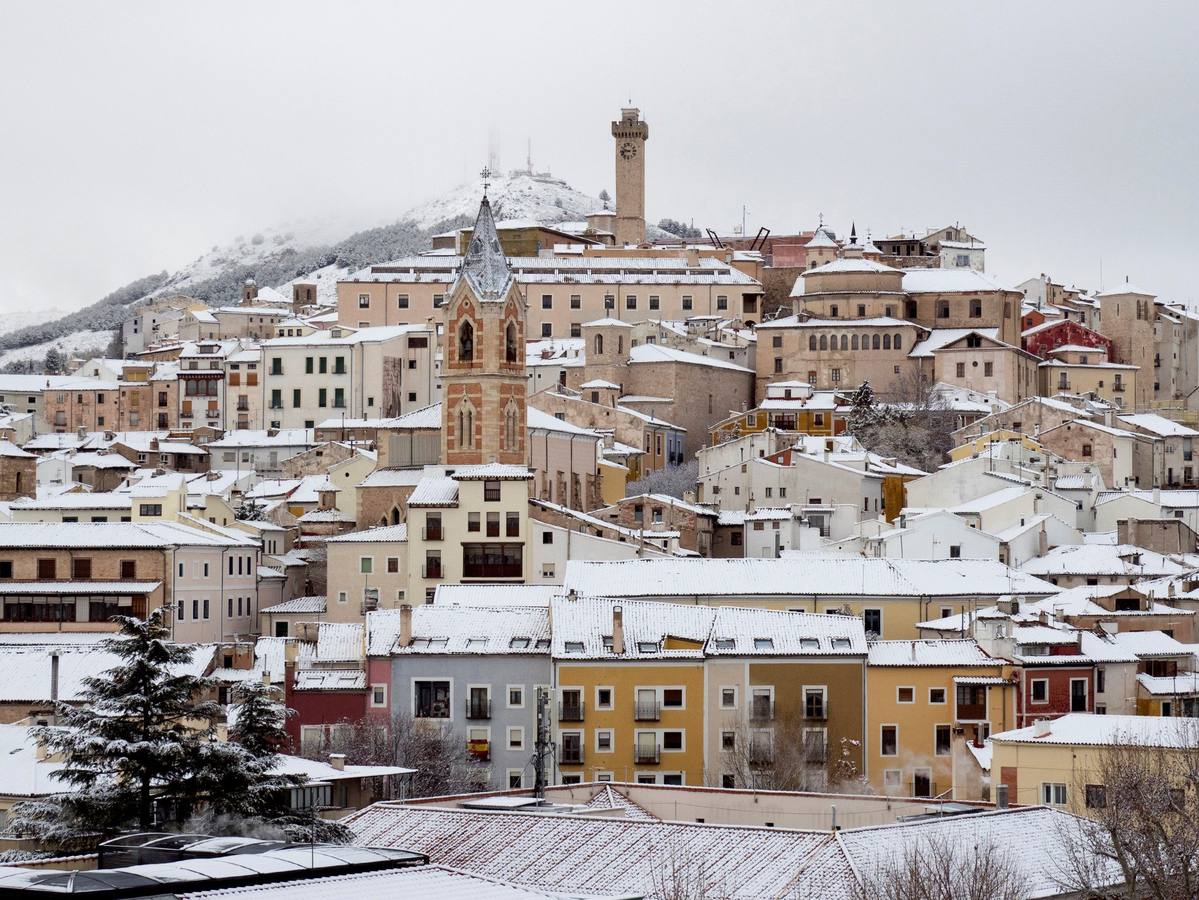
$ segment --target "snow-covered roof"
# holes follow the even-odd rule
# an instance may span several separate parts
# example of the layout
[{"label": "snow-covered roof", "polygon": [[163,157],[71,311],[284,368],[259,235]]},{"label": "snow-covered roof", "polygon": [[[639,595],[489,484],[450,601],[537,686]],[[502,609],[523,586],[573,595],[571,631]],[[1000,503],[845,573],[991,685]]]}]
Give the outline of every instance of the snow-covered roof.
[{"label": "snow-covered roof", "polygon": [[1043,596],[1057,592],[1057,587],[992,560],[923,560],[800,553],[788,550],[781,558],[661,558],[611,561],[569,560],[563,585],[583,595],[622,597],[736,596],[824,596],[828,597],[941,596],[1002,596],[1012,593]]},{"label": "snow-covered roof", "polygon": [[494,608],[479,606],[458,606],[442,604],[423,604],[412,609],[412,642],[404,647],[397,639],[390,649],[391,655],[496,654],[544,654],[548,657],[550,642],[549,610],[545,607],[512,607]]},{"label": "snow-covered roof", "polygon": [[[42,645],[24,645],[0,644],[0,668],[6,673],[0,681],[0,702],[47,702],[51,695],[51,653],[57,653],[59,661],[58,697],[64,702],[78,702],[84,700],[86,679],[99,676],[108,670],[124,664],[122,658],[92,643],[81,642],[76,644]],[[192,660],[174,669],[176,674],[201,677],[214,660],[215,646],[209,644],[191,645],[193,651]]]},{"label": "snow-covered roof", "polygon": [[313,435],[313,429],[292,428],[277,430],[273,433],[268,430],[237,429],[228,431],[220,438],[207,444],[207,448],[226,449],[252,447],[309,447],[318,444]]},{"label": "snow-covered roof", "polygon": [[362,690],[365,686],[365,673],[360,669],[323,669],[302,669],[296,671],[294,684],[295,690],[318,690],[322,691],[345,690]]},{"label": "snow-covered roof", "polygon": [[1113,288],[1105,290],[1095,295],[1097,298],[1133,295],[1152,297],[1156,296],[1155,292],[1148,291],[1128,282],[1118,284]]},{"label": "snow-covered roof", "polygon": [[600,441],[601,435],[596,431],[580,427],[529,405],[526,409],[527,417],[527,429],[549,431],[580,436],[588,436]]},{"label": "snow-covered roof", "polygon": [[1020,567],[1020,571],[1037,576],[1058,575],[1097,575],[1139,577],[1151,577],[1178,574],[1188,571],[1187,567],[1157,552],[1129,544],[1111,545],[1092,545],[1064,545],[1053,548],[1044,556],[1033,558]]},{"label": "snow-covered roof", "polygon": [[1199,432],[1182,424],[1153,413],[1141,413],[1118,417],[1120,421],[1132,426],[1162,437],[1199,437]]},{"label": "snow-covered roof", "polygon": [[1153,676],[1142,673],[1137,676],[1138,683],[1149,695],[1170,697],[1174,696],[1199,694],[1199,672],[1184,672],[1174,676]]},{"label": "snow-covered roof", "polygon": [[386,526],[380,526],[360,531],[351,532],[326,538],[326,543],[362,543],[385,542],[406,542],[408,538],[408,527],[406,522],[394,525]]},{"label": "snow-covered roof", "polygon": [[[852,871],[837,849],[836,840],[829,832],[644,820],[640,818],[529,812],[496,812],[376,803],[344,820],[363,846],[393,846],[430,855],[434,862],[549,890],[565,891],[575,896],[643,896],[661,875],[664,851],[677,859],[703,860],[708,877],[733,887],[730,898],[787,897],[800,877],[818,880],[823,898],[848,898],[856,896]],[[719,793],[713,792],[710,802],[719,803]]]},{"label": "snow-covered roof", "polygon": [[332,523],[345,522],[352,523],[356,521],[354,516],[337,509],[319,509],[317,510],[312,510],[301,515],[297,521],[301,523],[311,524],[314,523]]},{"label": "snow-covered roof", "polygon": [[953,640],[932,639],[928,640],[898,640],[874,641],[869,644],[869,664],[873,666],[1000,666],[1005,661],[991,656],[975,641],[969,639]]},{"label": "snow-covered roof", "polygon": [[350,329],[346,327],[315,330],[305,335],[272,338],[263,341],[262,346],[266,350],[300,347],[322,348],[327,347],[346,347],[369,343],[381,343],[398,339],[410,333],[428,333],[432,327],[424,323],[399,325],[366,327],[357,329]]},{"label": "snow-covered roof", "polygon": [[868,650],[861,617],[726,606],[717,607],[706,651],[708,656],[782,656],[849,655],[864,656]]},{"label": "snow-covered roof", "polygon": [[1095,503],[1096,507],[1105,503],[1129,497],[1166,508],[1194,508],[1199,507],[1199,490],[1127,490],[1109,490],[1099,492]]},{"label": "snow-covered roof", "polygon": [[451,477],[458,481],[509,480],[529,480],[533,478],[533,471],[526,466],[521,465],[494,463],[452,466]]},{"label": "snow-covered roof", "polygon": [[384,469],[377,469],[368,475],[357,487],[361,488],[409,486],[414,486],[423,478],[425,474],[422,468],[388,468]]},{"label": "snow-covered roof", "polygon": [[594,379],[579,385],[580,389],[605,389],[620,390],[620,385],[601,379]]},{"label": "snow-covered roof", "polygon": [[[990,738],[995,743],[1047,744],[1097,746],[1126,745],[1172,748],[1180,748],[1194,745],[1199,720],[1175,717],[1070,713],[1043,723],[994,734]],[[1045,732],[1038,736],[1038,728],[1044,728]]]},{"label": "snow-covered roof", "polygon": [[928,358],[938,351],[970,334],[977,334],[992,341],[999,342],[999,329],[995,327],[986,328],[937,328],[930,331],[924,340],[914,346],[907,356],[914,358]]},{"label": "snow-covered roof", "polygon": [[173,544],[188,545],[233,546],[256,547],[258,543],[247,534],[243,541],[175,523],[162,522],[146,523],[104,523],[103,528],[91,523],[22,523],[0,522],[0,546],[15,548],[74,548],[112,547],[123,548],[162,548]]},{"label": "snow-covered roof", "polygon": [[86,492],[60,493],[44,498],[21,498],[11,501],[11,506],[15,509],[42,510],[129,510],[133,504],[130,493],[123,491],[117,492]]},{"label": "snow-covered roof", "polygon": [[324,614],[326,610],[326,596],[313,596],[297,597],[269,606],[260,608],[260,612],[271,614]]},{"label": "snow-covered roof", "polygon": [[[841,330],[862,327],[916,327],[922,329],[917,323],[885,316],[849,319],[835,318],[800,318],[795,315],[763,322],[759,325],[759,329],[781,328],[816,329],[835,328]],[[805,382],[780,382],[779,384],[804,387],[811,387]]]},{"label": "snow-covered roof", "polygon": [[629,349],[630,364],[679,363],[703,366],[725,370],[752,374],[753,370],[718,358],[689,352],[658,344],[640,344]]},{"label": "snow-covered roof", "polygon": [[0,440],[0,456],[12,458],[36,458],[36,455],[25,451],[10,441],[6,440]]},{"label": "snow-covered roof", "polygon": [[1188,646],[1178,641],[1170,635],[1160,631],[1121,631],[1109,636],[1112,643],[1126,651],[1134,654],[1140,659],[1188,656],[1192,653]]},{"label": "snow-covered roof", "polygon": [[[813,275],[821,275],[839,273],[897,273],[902,271],[868,259],[847,257],[834,260],[815,268],[809,269],[800,274],[803,279]],[[811,242],[807,246],[812,246]]]},{"label": "snow-covered roof", "polygon": [[885,878],[915,852],[943,844],[959,847],[997,847],[1018,880],[1020,895],[1028,898],[1059,897],[1068,892],[1063,887],[1066,860],[1084,859],[1097,883],[1119,884],[1123,880],[1115,864],[1092,853],[1080,826],[1081,820],[1061,810],[1035,806],[981,812],[886,825],[842,830],[836,837],[856,871],[864,879]]}]

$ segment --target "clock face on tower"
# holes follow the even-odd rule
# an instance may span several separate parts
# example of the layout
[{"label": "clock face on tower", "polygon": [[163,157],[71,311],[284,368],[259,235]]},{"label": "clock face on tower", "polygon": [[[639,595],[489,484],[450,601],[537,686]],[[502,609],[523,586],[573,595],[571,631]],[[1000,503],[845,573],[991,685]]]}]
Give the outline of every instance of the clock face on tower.
[{"label": "clock face on tower", "polygon": [[627,160],[633,159],[637,153],[637,147],[635,143],[631,141],[625,141],[620,148],[620,153],[621,157]]}]

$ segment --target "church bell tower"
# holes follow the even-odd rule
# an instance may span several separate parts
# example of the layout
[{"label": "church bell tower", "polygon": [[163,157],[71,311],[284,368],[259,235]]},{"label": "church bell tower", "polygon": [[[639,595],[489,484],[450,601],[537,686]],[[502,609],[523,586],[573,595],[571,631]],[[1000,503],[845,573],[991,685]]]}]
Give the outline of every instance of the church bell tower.
[{"label": "church bell tower", "polygon": [[468,465],[495,462],[520,465],[526,464],[527,420],[525,358],[526,305],[502,251],[489,201],[484,194],[467,251],[456,279],[449,292],[443,346],[441,457],[446,465]]},{"label": "church bell tower", "polygon": [[648,139],[648,125],[640,117],[639,108],[622,108],[620,120],[612,122],[611,131],[615,141],[616,216],[615,235],[617,245],[633,244],[638,245],[644,243],[646,234],[645,219],[645,172],[644,155],[645,143]]}]

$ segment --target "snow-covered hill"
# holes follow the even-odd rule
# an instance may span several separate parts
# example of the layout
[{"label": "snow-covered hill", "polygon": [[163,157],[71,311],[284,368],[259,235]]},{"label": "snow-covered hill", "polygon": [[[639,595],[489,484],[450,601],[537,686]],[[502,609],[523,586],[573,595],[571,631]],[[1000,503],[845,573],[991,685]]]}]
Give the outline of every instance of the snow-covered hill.
[{"label": "snow-covered hill", "polygon": [[34,311],[26,310],[0,314],[0,335],[16,331],[40,323],[60,318],[64,315],[64,311],[57,309],[39,310]]},{"label": "snow-covered hill", "polygon": [[[78,353],[104,349],[109,333],[127,318],[131,309],[148,298],[186,293],[214,306],[237,302],[244,279],[253,277],[260,286],[271,286],[290,296],[294,281],[316,281],[319,302],[326,306],[335,302],[337,280],[367,265],[427,250],[433,233],[473,222],[483,190],[482,179],[476,179],[401,213],[391,224],[337,215],[300,219],[241,235],[228,244],[214,247],[174,273],[161,273],[129,284],[90,306],[63,316],[43,313],[23,319],[0,318],[0,366],[17,361],[39,361],[51,346]],[[534,221],[546,224],[583,221],[588,214],[605,208],[603,201],[575,189],[562,180],[542,174],[517,173],[491,176],[488,192],[497,219]],[[652,225],[647,234],[653,240],[673,237]]]},{"label": "snow-covered hill", "polygon": [[[491,176],[487,192],[496,218],[510,220],[531,220],[547,224],[583,220],[587,214],[603,209],[603,204],[599,199],[575,190],[564,181],[546,176],[516,174]],[[431,228],[450,220],[462,217],[475,218],[483,191],[482,179],[477,179],[455,188],[442,196],[415,207],[400,217],[410,219],[421,228]]]}]

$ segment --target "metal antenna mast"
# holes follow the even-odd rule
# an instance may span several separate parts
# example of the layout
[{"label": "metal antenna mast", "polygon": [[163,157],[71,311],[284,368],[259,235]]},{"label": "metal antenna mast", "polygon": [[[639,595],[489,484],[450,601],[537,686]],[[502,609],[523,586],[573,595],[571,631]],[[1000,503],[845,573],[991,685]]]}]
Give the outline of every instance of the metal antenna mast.
[{"label": "metal antenna mast", "polygon": [[537,688],[536,734],[534,764],[535,775],[534,794],[539,799],[544,799],[544,793],[546,785],[546,758],[550,750],[549,733],[549,718],[547,713],[548,693],[545,688]]}]

